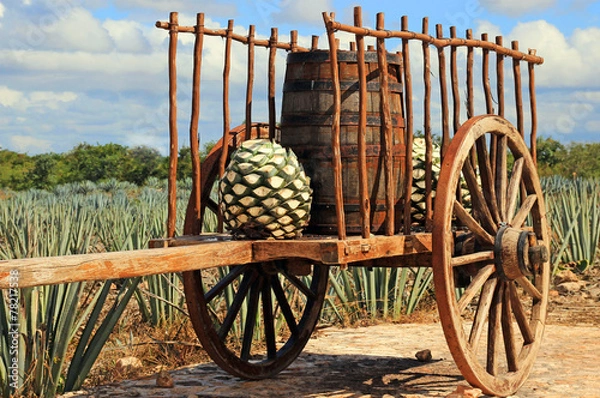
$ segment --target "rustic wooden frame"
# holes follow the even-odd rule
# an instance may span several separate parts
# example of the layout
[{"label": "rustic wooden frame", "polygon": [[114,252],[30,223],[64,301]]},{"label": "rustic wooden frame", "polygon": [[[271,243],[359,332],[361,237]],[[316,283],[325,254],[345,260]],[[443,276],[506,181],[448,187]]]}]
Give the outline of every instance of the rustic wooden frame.
[{"label": "rustic wooden frame", "polygon": [[[438,74],[442,108],[443,152],[450,141],[450,131],[446,65],[446,51],[450,50],[453,128],[455,132],[461,126],[456,50],[462,46],[468,49],[466,68],[467,94],[467,116],[473,116],[476,99],[473,90],[474,50],[481,50],[483,99],[488,113],[494,113],[489,73],[489,52],[496,53],[496,75],[499,106],[498,114],[504,114],[504,57],[512,58],[518,129],[523,135],[524,113],[522,97],[521,61],[527,63],[530,127],[530,150],[534,160],[537,125],[534,66],[544,62],[533,49],[525,53],[519,51],[518,42],[511,42],[511,48],[503,48],[501,36],[491,43],[485,33],[480,40],[473,39],[471,30],[466,32],[467,39],[457,38],[454,28],[449,38],[444,38],[442,26],[436,25],[436,37],[429,35],[428,18],[422,19],[422,33],[408,31],[408,17],[402,17],[400,30],[385,30],[383,14],[378,14],[375,30],[363,27],[361,9],[356,7],[353,26],[334,21],[334,14],[323,13],[331,56],[332,75],[335,84],[337,71],[336,50],[340,47],[335,33],[341,30],[355,35],[356,43],[351,43],[351,49],[358,50],[360,90],[364,91],[364,37],[376,38],[380,67],[386,69],[386,46],[392,40],[401,40],[403,71],[407,184],[404,191],[403,235],[394,235],[394,195],[390,188],[393,172],[390,159],[391,147],[388,130],[390,116],[385,94],[387,89],[386,74],[381,74],[383,114],[385,171],[387,191],[386,201],[388,212],[384,237],[371,235],[369,227],[369,204],[366,198],[365,143],[359,139],[360,187],[362,223],[361,248],[370,248],[357,254],[352,249],[357,237],[348,238],[344,220],[339,139],[339,104],[334,114],[332,129],[333,169],[336,176],[336,205],[338,216],[338,240],[318,239],[287,242],[209,242],[201,235],[202,179],[199,158],[198,122],[200,117],[202,55],[205,36],[223,37],[226,41],[226,53],[223,70],[223,134],[227,143],[230,136],[228,87],[231,58],[230,49],[233,41],[248,45],[248,70],[246,92],[246,134],[254,127],[251,119],[255,47],[268,48],[268,83],[269,137],[277,139],[275,100],[275,62],[277,51],[308,51],[317,49],[319,39],[314,35],[310,49],[299,46],[297,32],[291,31],[289,42],[279,42],[277,28],[272,28],[269,40],[255,38],[255,28],[251,25],[247,37],[233,32],[233,20],[229,21],[227,29],[209,29],[204,26],[204,14],[198,13],[195,26],[179,26],[178,13],[171,13],[169,22],[157,22],[156,27],[169,31],[169,135],[170,139],[169,188],[167,231],[169,239],[152,244],[177,247],[131,252],[107,253],[44,259],[29,259],[0,261],[0,288],[8,288],[10,271],[15,270],[21,272],[20,287],[76,281],[127,277],[222,266],[230,264],[275,259],[275,247],[297,248],[289,252],[305,253],[304,257],[328,264],[372,264],[378,260],[384,265],[404,255],[415,256],[416,260],[399,261],[399,266],[414,264],[425,265],[431,253],[430,234],[411,234],[409,197],[411,192],[412,145],[414,122],[412,97],[413,87],[409,46],[414,40],[422,45],[424,97],[423,123],[426,146],[426,231],[431,231],[433,214],[432,163],[433,144],[431,118],[431,48],[436,49],[440,60]],[[189,131],[192,157],[193,188],[188,213],[193,213],[193,232],[198,238],[175,238],[177,146],[178,141],[177,118],[177,50],[178,38],[181,33],[195,34],[193,73],[192,105]],[[398,249],[387,251],[372,248],[391,247],[381,239],[389,239]],[[340,101],[339,77],[334,92],[336,102]],[[405,242],[421,242],[416,251]],[[482,173],[482,178],[491,180],[489,168]],[[224,170],[225,158],[224,154],[220,160],[220,173]],[[326,257],[332,246],[339,255]],[[364,133],[364,114],[360,122],[360,130]],[[365,93],[359,97],[364,109]],[[196,261],[200,256],[205,260],[202,264]]]}]

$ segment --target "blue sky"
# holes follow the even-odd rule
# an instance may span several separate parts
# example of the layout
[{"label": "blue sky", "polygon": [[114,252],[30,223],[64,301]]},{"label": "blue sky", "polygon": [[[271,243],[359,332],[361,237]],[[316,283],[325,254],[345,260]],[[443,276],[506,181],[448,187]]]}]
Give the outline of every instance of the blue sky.
[{"label": "blue sky", "polygon": [[[226,26],[227,20],[233,18],[240,33],[255,23],[258,35],[269,35],[271,26],[277,26],[283,38],[291,28],[299,31],[301,43],[308,43],[311,34],[323,35],[321,11],[335,11],[337,20],[352,23],[352,8],[359,3],[342,0],[243,0],[234,2],[177,0],[168,2],[141,0],[106,1],[90,0],[0,0],[0,144],[0,148],[33,154],[48,152],[65,152],[82,142],[93,144],[113,142],[128,146],[145,145],[157,148],[164,154],[167,150],[167,66],[166,57],[167,33],[154,27],[155,20],[167,20],[169,11],[179,11],[183,22],[192,25],[197,12],[205,12],[208,26],[213,28]],[[535,48],[546,61],[537,71],[539,134],[563,141],[600,141],[600,80],[597,76],[600,59],[600,1],[580,0],[456,0],[401,1],[382,0],[362,3],[365,24],[373,25],[375,13],[382,11],[386,14],[386,28],[397,29],[401,15],[408,15],[411,30],[420,30],[422,16],[430,17],[430,24],[456,25],[460,34],[468,27],[476,33],[488,32],[490,36],[503,35],[505,43],[519,39],[522,49]],[[202,106],[201,139],[206,142],[220,137],[220,96],[221,41],[206,45],[215,55],[207,62]],[[241,60],[232,70],[232,95],[233,104],[243,102],[244,66]],[[189,103],[188,80],[183,76],[181,98],[182,108]],[[190,37],[182,39],[181,52],[190,54],[192,43]],[[186,117],[182,111],[180,126],[182,134],[187,130]],[[265,118],[258,105],[253,116],[257,121]],[[243,121],[243,111],[232,116],[232,123]],[[183,137],[181,145],[190,145]]]}]

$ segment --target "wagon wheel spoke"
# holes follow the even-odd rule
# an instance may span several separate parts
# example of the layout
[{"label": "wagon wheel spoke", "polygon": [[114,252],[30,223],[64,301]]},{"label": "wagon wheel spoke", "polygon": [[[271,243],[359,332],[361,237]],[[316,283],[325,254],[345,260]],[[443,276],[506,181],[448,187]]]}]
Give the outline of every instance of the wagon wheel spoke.
[{"label": "wagon wheel spoke", "polygon": [[488,373],[494,376],[498,374],[498,353],[500,348],[499,345],[499,336],[501,325],[502,298],[503,294],[503,284],[499,283],[496,287],[493,297],[489,317],[488,329],[487,354],[486,369]]},{"label": "wagon wheel spoke", "polygon": [[477,157],[476,162],[471,161],[472,164],[476,163],[479,168],[479,176],[481,180],[481,186],[489,188],[483,192],[488,208],[490,208],[492,215],[496,224],[501,222],[500,216],[496,204],[496,196],[494,180],[491,164],[491,160],[487,149],[487,145],[485,137],[480,137],[476,142],[476,151]]},{"label": "wagon wheel spoke", "polygon": [[512,320],[512,313],[510,296],[510,292],[505,282],[503,291],[502,320],[501,319],[505,351],[506,353],[508,371],[513,372],[518,370],[517,355],[516,349],[517,350]]},{"label": "wagon wheel spoke", "polygon": [[524,345],[531,344],[534,340],[534,336],[527,317],[523,304],[519,299],[516,287],[514,283],[509,283],[509,288],[511,307],[513,310],[514,315],[524,340]]},{"label": "wagon wheel spoke", "polygon": [[525,199],[522,204],[520,209],[518,210],[516,214],[509,223],[514,227],[518,228],[523,226],[535,204],[537,200],[537,195],[533,194],[529,194]]},{"label": "wagon wheel spoke", "polygon": [[239,288],[235,296],[232,304],[228,310],[227,314],[220,327],[218,333],[220,339],[224,340],[231,329],[247,295],[251,285],[256,277],[254,272],[250,271],[245,273]]},{"label": "wagon wheel spoke", "polygon": [[474,278],[470,285],[467,288],[459,300],[457,305],[460,312],[464,311],[466,307],[480,290],[492,275],[495,271],[495,264],[489,264],[480,270]]},{"label": "wagon wheel spoke", "polygon": [[298,326],[292,310],[289,304],[288,300],[279,280],[276,276],[271,278],[273,291],[276,297],[287,324],[292,335],[296,335],[298,332]]},{"label": "wagon wheel spoke", "polygon": [[[497,149],[498,136],[492,134],[489,139],[490,143],[490,161],[491,165],[495,165],[496,165]],[[496,177],[496,170],[495,166],[494,166],[492,170],[493,175],[492,173],[494,180]],[[494,185],[493,182],[492,185]]]},{"label": "wagon wheel spoke", "polygon": [[205,300],[208,302],[212,301],[216,296],[223,292],[223,290],[233,283],[241,274],[247,270],[247,265],[243,266],[237,266],[230,270],[230,272],[205,294]]},{"label": "wagon wheel spoke", "polygon": [[256,318],[258,311],[260,290],[261,291],[264,278],[261,276],[255,280],[250,289],[250,292],[248,300],[248,311],[246,317],[240,357],[242,360],[247,361],[250,357],[250,353],[252,345],[254,333],[254,329],[256,324]]},{"label": "wagon wheel spoke", "polygon": [[520,192],[521,181],[523,169],[524,160],[522,157],[515,160],[512,170],[510,181],[507,194],[507,202],[506,219],[511,220],[515,214],[519,192]]},{"label": "wagon wheel spoke", "polygon": [[206,207],[212,211],[213,213],[218,214],[219,208],[218,203],[213,200],[209,198],[206,204]]},{"label": "wagon wheel spoke", "polygon": [[[461,126],[447,149],[438,182],[434,208],[432,254],[436,299],[445,335],[457,365],[468,382],[480,388],[488,395],[501,396],[512,395],[527,378],[539,349],[547,311],[550,271],[547,255],[549,238],[541,187],[531,155],[519,132],[501,117],[489,115],[472,118]],[[456,193],[458,187],[466,185],[471,200],[457,200]]]},{"label": "wagon wheel spoke", "polygon": [[[484,197],[476,175],[469,161],[463,165],[463,175],[466,181],[471,198],[474,213],[478,215],[483,226],[488,232],[494,233],[497,231],[497,227],[492,217],[490,210]],[[494,208],[497,205],[493,204]]]},{"label": "wagon wheel spoke", "polygon": [[531,281],[527,278],[523,276],[516,279],[517,283],[532,297],[537,300],[541,300],[543,296],[542,294]]},{"label": "wagon wheel spoke", "polygon": [[276,344],[276,337],[274,320],[273,307],[271,293],[271,285],[270,280],[266,279],[262,287],[263,318],[264,322],[264,330],[267,349],[267,355],[268,359],[274,359],[277,351]]},{"label": "wagon wheel spoke", "polygon": [[499,210],[501,220],[506,221],[506,210],[508,181],[507,176],[507,136],[500,136],[497,141],[496,154],[497,152],[495,170],[495,190],[497,197],[497,206]]},{"label": "wagon wheel spoke", "polygon": [[487,321],[498,279],[496,278],[489,278],[484,285],[480,295],[477,310],[470,334],[469,339],[469,344],[472,350],[476,351],[480,341],[481,336]]},{"label": "wagon wheel spoke", "polygon": [[451,264],[453,267],[457,267],[471,264],[475,264],[483,262],[488,262],[494,259],[494,251],[484,251],[480,252],[472,253],[451,258]]},{"label": "wagon wheel spoke", "polygon": [[494,238],[472,217],[462,204],[455,200],[454,203],[454,210],[457,216],[463,224],[471,230],[482,243],[486,243],[490,245],[494,245]]},{"label": "wagon wheel spoke", "polygon": [[305,284],[297,277],[295,275],[291,275],[290,273],[283,269],[282,274],[283,275],[284,275],[286,279],[302,292],[306,297],[310,299],[314,299],[315,297],[315,293]]}]

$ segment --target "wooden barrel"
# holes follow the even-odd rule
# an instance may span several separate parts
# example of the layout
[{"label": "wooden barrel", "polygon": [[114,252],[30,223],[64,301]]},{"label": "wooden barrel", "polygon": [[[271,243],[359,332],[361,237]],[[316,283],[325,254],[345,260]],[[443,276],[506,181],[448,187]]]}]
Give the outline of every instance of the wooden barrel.
[{"label": "wooden barrel", "polygon": [[[306,232],[321,234],[337,234],[333,169],[332,164],[331,134],[333,107],[333,96],[329,55],[329,51],[317,50],[303,53],[290,53],[287,58],[287,66],[283,93],[281,123],[281,142],[283,146],[292,148],[312,180],[311,185],[314,191],[310,225]],[[358,69],[356,51],[338,51],[338,57],[342,95],[341,116],[341,146],[344,207],[348,234],[357,234],[361,232],[359,197],[358,143],[359,99]],[[373,233],[383,232],[386,211],[385,198],[385,183],[382,146],[383,134],[380,104],[380,79],[376,52],[368,51],[365,57],[367,76],[367,124],[366,133],[367,171],[371,210],[371,229]],[[401,57],[395,54],[387,54],[390,100],[392,121],[394,177],[396,192],[395,219],[397,232],[401,222],[401,196],[403,191],[405,147],[401,76]]]}]

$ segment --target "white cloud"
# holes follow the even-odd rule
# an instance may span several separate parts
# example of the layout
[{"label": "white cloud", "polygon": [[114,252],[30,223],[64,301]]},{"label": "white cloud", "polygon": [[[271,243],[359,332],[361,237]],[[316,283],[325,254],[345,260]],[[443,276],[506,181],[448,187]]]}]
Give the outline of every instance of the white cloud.
[{"label": "white cloud", "polygon": [[505,46],[509,44],[511,40],[518,40],[520,44],[520,49],[525,52],[529,49],[536,49],[538,55],[544,58],[544,64],[536,68],[536,84],[540,87],[570,87],[577,88],[600,87],[600,81],[597,77],[597,72],[595,66],[600,64],[600,28],[594,27],[584,29],[576,28],[570,37],[565,36],[555,25],[543,20],[522,23],[518,23],[511,32],[503,33],[499,27],[487,21],[478,21],[477,34],[484,32],[489,33],[489,40],[493,41],[495,36],[504,36],[504,42]]},{"label": "white cloud", "polygon": [[78,97],[76,93],[68,91],[64,92],[34,91],[28,94],[20,91],[11,89],[6,86],[0,86],[0,105],[8,108],[12,108],[20,110],[25,110],[31,107],[36,106],[55,110],[58,109],[59,103],[65,103],[75,101]]},{"label": "white cloud", "polygon": [[47,42],[52,48],[71,51],[80,51],[106,53],[110,51],[114,48],[114,44],[108,32],[100,23],[89,11],[82,8],[73,8],[65,17],[51,25],[47,27],[48,35]]},{"label": "white cloud", "polygon": [[[86,87],[93,86],[109,88],[108,76],[121,75],[129,73],[141,75],[156,74],[165,69],[164,54],[154,53],[145,54],[117,53],[98,54],[79,51],[75,52],[43,51],[25,51],[13,52],[0,50],[0,55],[6,63],[0,60],[0,65],[4,64],[36,72],[52,72],[60,74],[71,73],[75,74],[61,77],[71,81],[75,84],[74,78],[91,77],[97,81],[83,81],[78,84]],[[14,56],[17,60],[10,61]]]},{"label": "white cloud", "polygon": [[30,51],[35,50],[81,51],[96,52],[108,52],[115,48],[114,43],[107,30],[103,28],[101,24],[89,11],[79,7],[75,7],[60,1],[60,8],[37,9],[30,13],[25,9],[16,7],[11,10],[11,19],[6,19],[2,31],[3,38],[0,47]]},{"label": "white cloud", "polygon": [[41,139],[37,136],[12,135],[10,138],[11,147],[15,149],[12,149],[17,152],[33,152],[38,153],[51,151],[52,146],[50,140]]},{"label": "white cloud", "polygon": [[568,89],[560,88],[539,90],[538,95],[538,106],[540,131],[548,134],[566,137],[570,140],[574,137],[581,137],[592,136],[599,132],[598,126],[600,122],[599,115],[600,108],[598,100],[600,97],[600,91],[572,91]]},{"label": "white cloud", "polygon": [[596,65],[600,64],[600,28],[577,29],[571,37],[567,37],[555,26],[545,21],[535,21],[516,25],[509,37],[521,38],[521,48],[536,48],[540,56],[544,57],[545,61],[543,65],[538,68],[538,85],[552,87],[600,87],[600,82],[597,77]]},{"label": "white cloud", "polygon": [[0,86],[0,105],[7,107],[14,107],[24,99],[23,93],[9,88],[5,86]]},{"label": "white cloud", "polygon": [[130,53],[147,53],[150,49],[150,45],[142,30],[141,25],[132,21],[120,20],[118,21],[109,19],[104,22],[103,26],[108,32],[115,44],[117,51],[120,51]]},{"label": "white cloud", "polygon": [[78,96],[76,93],[68,91],[66,92],[35,91],[30,94],[29,98],[31,106],[41,106],[48,109],[55,110],[59,108],[60,103],[68,103],[77,100]]},{"label": "white cloud", "polygon": [[556,4],[556,0],[479,0],[481,5],[492,12],[503,14],[513,17],[517,17],[527,13],[546,10]]},{"label": "white cloud", "polygon": [[[218,16],[232,16],[236,14],[236,2],[206,1],[200,3],[196,0],[175,0],[171,1],[139,0],[120,0],[114,5],[120,9],[135,10],[142,10],[146,11],[151,10],[158,11],[165,14],[168,18],[168,13],[172,11],[195,13],[201,11],[207,15]],[[97,0],[83,0],[86,5],[90,5],[96,7],[106,6],[106,2]]]},{"label": "white cloud", "polygon": [[595,27],[575,30],[570,36],[566,36],[554,25],[542,20],[518,24],[509,32],[502,32],[500,28],[486,21],[479,21],[478,31],[489,31],[491,40],[497,35],[503,35],[505,46],[512,40],[519,40],[521,52],[530,48],[536,49],[538,55],[544,58],[544,64],[536,67],[536,83],[538,95],[539,131],[543,134],[555,135],[560,139],[570,140],[592,136],[598,132],[598,114],[600,114],[600,81],[597,77],[596,65],[600,64],[600,29]]},{"label": "white cloud", "polygon": [[0,18],[3,18],[4,17],[5,7],[1,2],[0,4]]},{"label": "white cloud", "polygon": [[475,37],[479,37],[483,33],[488,33],[488,40],[493,41],[496,36],[501,36],[502,34],[500,27],[486,20],[477,20],[477,26],[475,30]]},{"label": "white cloud", "polygon": [[284,0],[277,3],[276,2],[272,3],[264,1],[259,1],[258,4],[272,4],[272,8],[266,8],[264,12],[268,12],[272,13],[271,18],[279,23],[308,23],[319,26],[323,24],[322,13],[323,11],[332,9],[334,8],[331,0],[306,0],[302,1],[288,0]]}]

